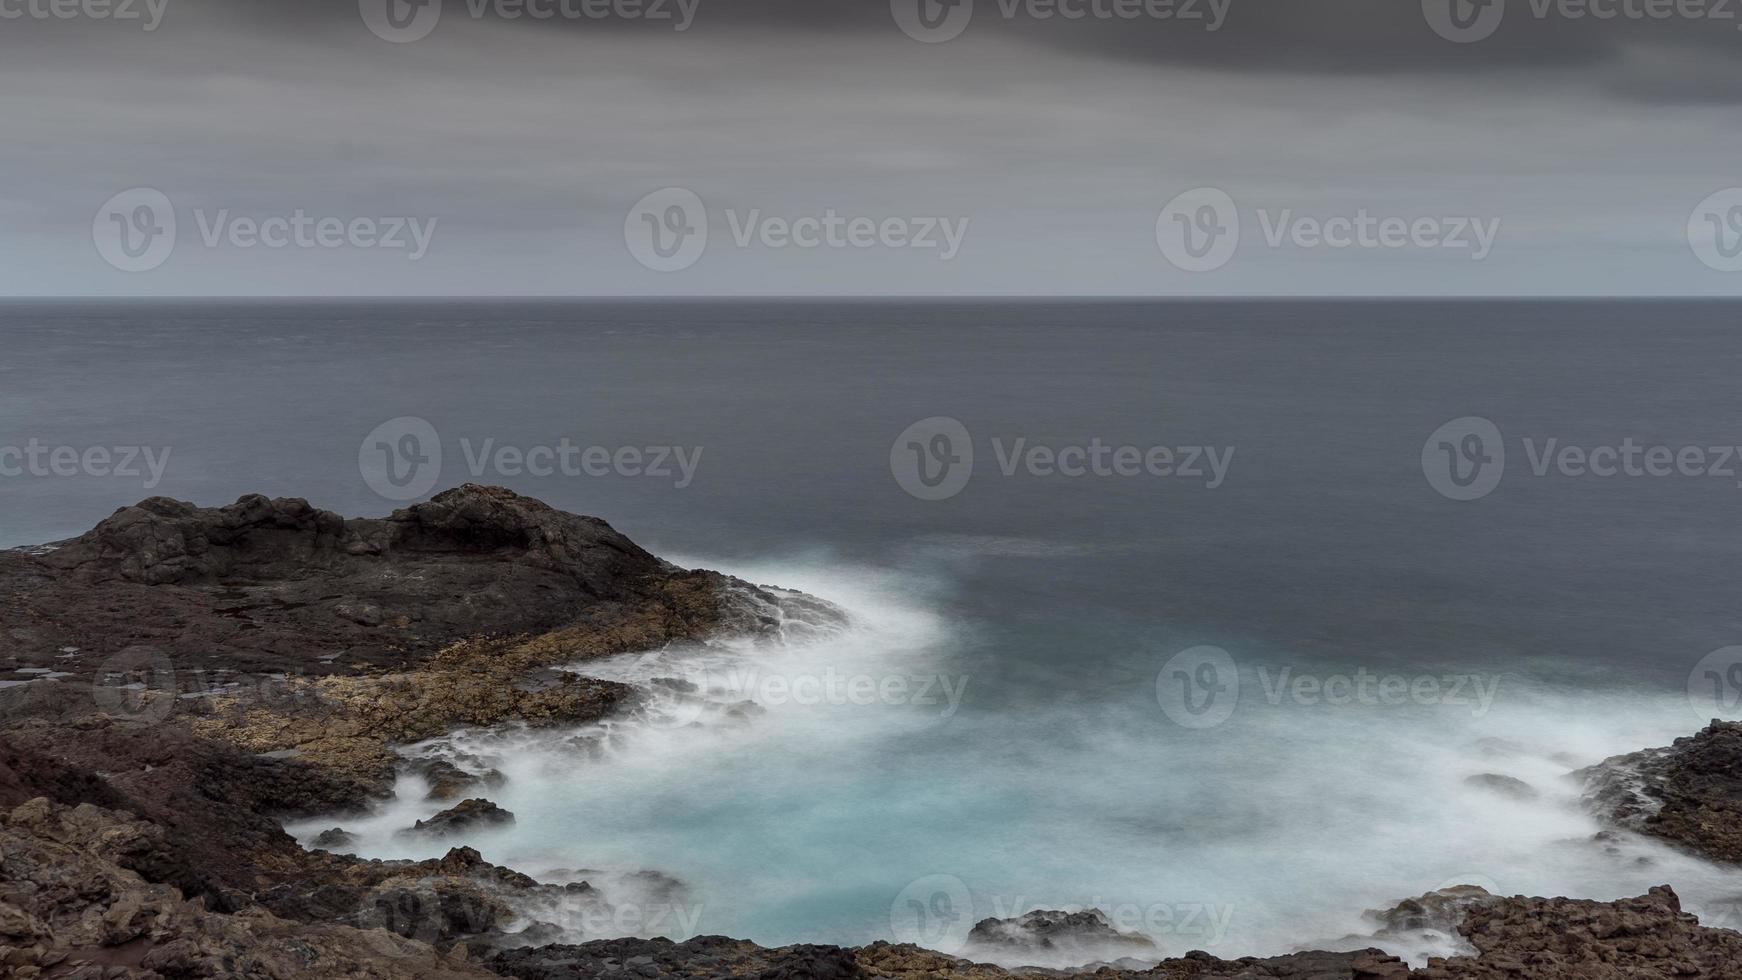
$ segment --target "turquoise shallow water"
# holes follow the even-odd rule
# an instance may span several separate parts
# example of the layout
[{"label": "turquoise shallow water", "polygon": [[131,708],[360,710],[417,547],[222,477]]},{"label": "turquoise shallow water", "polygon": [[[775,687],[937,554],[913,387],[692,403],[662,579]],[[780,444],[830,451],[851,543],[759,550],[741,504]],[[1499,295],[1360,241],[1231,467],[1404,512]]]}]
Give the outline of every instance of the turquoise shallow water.
[{"label": "turquoise shallow water", "polygon": [[[487,857],[523,867],[666,871],[690,883],[687,925],[774,942],[902,936],[947,945],[962,921],[1044,905],[1112,905],[1167,947],[1257,953],[1361,930],[1359,911],[1462,877],[1522,891],[1612,897],[1671,880],[1697,909],[1742,893],[1731,877],[1649,848],[1597,855],[1559,774],[1606,754],[1668,741],[1725,708],[1687,697],[1702,657],[1735,643],[1736,480],[1534,477],[1520,440],[1719,446],[1739,442],[1734,306],[1684,303],[772,303],[0,307],[0,445],[151,446],[172,450],[160,485],[119,477],[7,477],[0,545],[61,538],[152,492],[219,504],[246,492],[298,495],[350,515],[390,511],[357,460],[367,434],[394,417],[426,419],[445,450],[438,483],[499,482],[569,510],[602,516],[652,550],[832,598],[855,614],[852,632],[772,650],[720,650],[598,666],[624,677],[689,676],[727,693],[618,726],[586,753],[555,737],[513,745],[501,758],[516,829],[478,841]],[[1225,481],[1001,472],[1000,455],[1017,439],[1030,446],[1230,447]],[[694,480],[470,470],[468,447],[555,445],[700,447]],[[1448,419],[1488,417],[1510,441],[1505,481],[1481,501],[1448,501],[1423,477],[1423,441]],[[959,420],[977,451],[972,477],[955,496],[932,502],[905,492],[890,464],[905,429],[934,416]],[[408,802],[364,830],[373,854],[416,854],[390,832],[424,812]],[[1514,803],[1463,785],[1480,772],[1512,774],[1538,788],[1537,803]],[[894,682],[911,686],[871,697],[793,694]],[[1335,703],[1362,680],[1394,696]],[[1226,651],[1227,662],[1173,658],[1202,645]],[[1167,710],[1180,670],[1195,700]],[[747,690],[764,711],[727,711]]]}]

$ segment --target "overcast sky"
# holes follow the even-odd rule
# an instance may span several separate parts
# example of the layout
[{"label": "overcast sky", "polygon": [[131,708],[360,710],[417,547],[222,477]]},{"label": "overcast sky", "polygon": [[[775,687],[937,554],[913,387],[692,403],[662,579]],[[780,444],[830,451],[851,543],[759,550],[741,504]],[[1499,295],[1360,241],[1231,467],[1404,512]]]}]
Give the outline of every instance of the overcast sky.
[{"label": "overcast sky", "polygon": [[[1597,19],[1539,0],[1152,0],[744,0],[528,0],[22,0],[0,0],[0,292],[8,295],[1403,294],[1734,294],[1742,292],[1742,190],[1742,102],[1742,2],[1714,0],[1706,17],[1653,0],[1593,0],[1600,10],[1670,9],[1674,17]],[[124,3],[137,20],[94,17]],[[555,16],[508,18],[527,5]]]}]

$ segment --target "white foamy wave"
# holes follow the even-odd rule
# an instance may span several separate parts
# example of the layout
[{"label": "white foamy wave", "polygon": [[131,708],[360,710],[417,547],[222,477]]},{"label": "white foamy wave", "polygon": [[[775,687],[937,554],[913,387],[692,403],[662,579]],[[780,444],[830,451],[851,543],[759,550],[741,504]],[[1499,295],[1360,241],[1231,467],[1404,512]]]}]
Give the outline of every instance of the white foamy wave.
[{"label": "white foamy wave", "polygon": [[[1120,929],[1150,936],[1160,957],[1201,949],[1226,957],[1375,944],[1412,961],[1469,950],[1446,924],[1397,924],[1366,913],[1454,884],[1474,883],[1496,893],[1616,899],[1671,882],[1689,910],[1718,925],[1742,925],[1742,875],[1631,832],[1609,832],[1589,813],[1569,772],[1617,754],[1666,743],[1698,726],[1680,695],[1543,684],[1506,674],[1481,702],[1392,705],[1301,703],[1255,681],[1228,722],[1206,731],[1177,726],[1154,701],[1154,663],[1129,683],[1085,701],[1068,677],[1037,693],[983,641],[990,628],[945,617],[950,596],[938,581],[909,573],[840,567],[816,555],[808,560],[728,570],[752,581],[777,581],[840,604],[852,623],[771,644],[740,640],[684,645],[576,665],[571,669],[646,689],[636,708],[597,724],[561,730],[467,731],[407,749],[408,755],[501,770],[507,782],[486,794],[518,821],[464,840],[491,860],[541,876],[577,872],[609,898],[611,882],[680,880],[685,914],[621,934],[723,933],[769,944],[905,939],[896,922],[917,883],[945,881],[947,922],[919,936],[963,939],[974,922],[1042,909],[1102,909]],[[383,813],[349,825],[369,857],[431,857],[447,846],[398,838],[393,832],[440,809],[412,776]],[[982,950],[974,955],[1015,967],[1035,960],[1021,951]],[[1066,642],[1050,653],[1061,664],[1093,657]],[[306,839],[333,822],[297,827]]]}]

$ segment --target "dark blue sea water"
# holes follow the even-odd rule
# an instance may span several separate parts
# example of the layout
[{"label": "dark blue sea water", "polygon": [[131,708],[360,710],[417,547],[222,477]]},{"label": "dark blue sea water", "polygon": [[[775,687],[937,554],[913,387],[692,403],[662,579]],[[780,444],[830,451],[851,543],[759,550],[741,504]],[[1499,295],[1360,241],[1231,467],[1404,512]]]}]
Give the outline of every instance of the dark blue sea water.
[{"label": "dark blue sea water", "polygon": [[[620,729],[606,759],[584,759],[551,743],[517,747],[502,800],[521,820],[483,850],[516,866],[661,868],[692,882],[702,930],[774,941],[920,938],[947,947],[954,920],[1069,904],[1129,907],[1166,948],[1260,953],[1359,929],[1359,910],[1466,878],[1514,891],[1612,897],[1671,879],[1696,906],[1742,892],[1742,880],[1645,844],[1605,859],[1579,843],[1595,830],[1558,778],[1568,767],[1689,732],[1742,694],[1703,679],[1742,658],[1715,652],[1742,642],[1737,600],[1742,508],[1742,347],[1737,304],[1656,302],[768,302],[4,305],[0,325],[0,547],[60,539],[151,493],[218,505],[247,492],[298,496],[349,515],[382,515],[400,504],[384,470],[416,418],[441,448],[439,475],[418,443],[432,487],[496,482],[569,510],[601,516],[654,551],[834,597],[858,617],[855,633],[767,656],[750,686],[770,710],[750,727]],[[929,704],[909,691],[799,704],[766,683],[821,680],[946,680],[958,696]],[[1105,467],[1168,450],[1168,473],[1064,475],[1054,463],[1099,445]],[[604,471],[532,475],[517,461],[568,445],[607,453]],[[1517,775],[1540,789],[1534,804],[1497,799],[1461,782],[1480,771]],[[151,448],[139,476],[95,473],[84,452]],[[954,458],[958,491],[924,500],[902,487]],[[390,836],[405,811],[363,829],[377,854],[421,853]],[[30,446],[78,452],[68,475],[23,466]],[[691,472],[639,475],[662,449],[683,449]],[[1192,907],[1225,924],[1200,936],[1179,924]],[[626,677],[680,668],[632,661],[599,669]],[[1472,473],[1499,480],[1484,497],[1459,500]],[[725,674],[760,655],[718,650]],[[1505,463],[1467,422],[1490,422]]]}]

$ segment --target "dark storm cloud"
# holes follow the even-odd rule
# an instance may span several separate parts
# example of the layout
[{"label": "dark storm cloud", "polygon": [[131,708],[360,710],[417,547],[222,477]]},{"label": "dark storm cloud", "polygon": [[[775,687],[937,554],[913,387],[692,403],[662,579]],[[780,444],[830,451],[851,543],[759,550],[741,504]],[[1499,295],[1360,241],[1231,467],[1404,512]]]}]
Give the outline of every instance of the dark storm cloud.
[{"label": "dark storm cloud", "polygon": [[[1503,13],[1492,35],[1473,43],[1454,43],[1435,33],[1419,0],[1143,0],[1190,6],[1197,12],[1225,6],[1225,21],[1216,31],[1204,30],[1205,20],[1099,17],[1036,19],[1030,6],[1104,7],[1133,0],[964,0],[975,5],[968,36],[1000,33],[1086,56],[1248,72],[1307,72],[1350,75],[1586,70],[1596,83],[1649,100],[1725,101],[1742,94],[1729,75],[1742,50],[1742,0],[1485,0]],[[891,44],[914,44],[896,29],[890,0],[693,0],[698,6],[694,23],[686,33],[692,41],[740,32],[812,34],[838,38],[887,38]],[[318,32],[352,30],[358,18],[357,0],[274,0],[262,4],[225,8],[224,19],[256,18],[259,24]],[[523,16],[512,23],[526,30],[657,32],[666,28],[643,20],[535,19]],[[469,0],[445,0],[449,10],[464,9]],[[502,0],[507,3],[555,3],[561,0]],[[1465,5],[1482,0],[1427,0]],[[1463,6],[1470,17],[1480,15],[1480,7]]]}]

